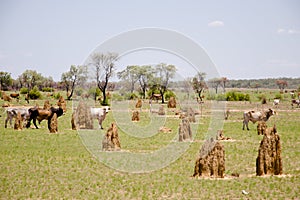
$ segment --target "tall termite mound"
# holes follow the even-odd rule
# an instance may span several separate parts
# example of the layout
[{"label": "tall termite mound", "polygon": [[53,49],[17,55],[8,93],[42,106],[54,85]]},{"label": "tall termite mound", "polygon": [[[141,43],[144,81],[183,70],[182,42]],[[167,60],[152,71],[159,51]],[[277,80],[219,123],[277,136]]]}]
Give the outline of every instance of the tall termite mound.
[{"label": "tall termite mound", "polygon": [[274,127],[262,129],[264,130],[262,131],[264,135],[259,148],[258,152],[258,156],[256,160],[256,174],[257,176],[268,175],[279,175],[283,173],[282,167],[281,148],[280,137],[278,133],[277,135],[277,130],[275,124]]},{"label": "tall termite mound", "polygon": [[20,113],[21,112],[18,112],[16,117],[15,120],[14,126],[14,130],[22,130],[23,128],[23,119]]},{"label": "tall termite mound", "polygon": [[50,121],[50,130],[49,128],[50,133],[54,133],[58,132],[58,126],[57,119],[57,115],[58,114],[54,113]]},{"label": "tall termite mound", "polygon": [[201,148],[199,156],[196,160],[195,165],[193,177],[199,176],[210,177],[220,178],[224,178],[225,166],[225,151],[224,147],[220,142],[215,140],[216,139],[211,138],[211,139],[206,140]]},{"label": "tall termite mound", "polygon": [[64,113],[67,111],[66,104],[66,102],[64,98],[62,97],[64,96],[60,96],[58,101],[57,104],[58,106],[62,108]]},{"label": "tall termite mound", "polygon": [[90,107],[86,105],[83,101],[81,101],[78,106],[75,113],[75,120],[76,128],[81,129],[93,129],[93,119],[91,113]]},{"label": "tall termite mound", "polygon": [[179,125],[178,133],[179,135],[179,139],[180,143],[182,141],[192,140],[192,130],[190,126],[189,119],[186,117],[184,117]]}]

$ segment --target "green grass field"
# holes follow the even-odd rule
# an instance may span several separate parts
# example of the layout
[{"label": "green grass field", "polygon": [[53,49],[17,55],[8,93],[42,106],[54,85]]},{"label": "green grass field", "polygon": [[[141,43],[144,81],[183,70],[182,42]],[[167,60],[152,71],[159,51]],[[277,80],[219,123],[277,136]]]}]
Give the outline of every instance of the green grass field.
[{"label": "green grass field", "polygon": [[[300,142],[299,138],[300,124],[300,109],[291,109],[288,97],[284,97],[282,102],[276,110],[278,115],[271,117],[267,124],[272,127],[275,122],[281,138],[283,169],[284,175],[280,176],[256,177],[255,172],[255,162],[262,136],[257,135],[256,124],[249,124],[250,131],[242,131],[242,116],[243,110],[254,109],[263,109],[260,103],[253,93],[252,102],[227,102],[227,108],[231,110],[229,119],[225,121],[223,129],[225,136],[234,139],[230,141],[223,141],[226,157],[225,179],[192,178],[196,158],[209,128],[211,107],[208,101],[204,104],[202,116],[197,116],[199,123],[192,124],[195,134],[194,142],[188,143],[188,148],[180,157],[161,169],[145,173],[132,173],[116,170],[99,161],[102,137],[112,121],[120,122],[119,134],[122,152],[140,153],[154,152],[176,142],[178,126],[180,119],[167,109],[168,118],[156,122],[172,129],[172,133],[164,133],[158,132],[149,137],[134,137],[128,133],[130,120],[130,114],[118,115],[117,106],[112,105],[112,109],[103,123],[105,130],[81,131],[71,131],[71,116],[72,104],[68,102],[68,112],[58,119],[58,134],[49,134],[46,121],[41,122],[41,129],[24,129],[20,131],[14,131],[11,127],[4,129],[4,122],[6,115],[1,107],[0,136],[0,199],[300,199]],[[157,119],[157,114],[148,115],[148,105],[144,105],[140,121],[131,126],[142,127]],[[134,102],[123,102],[129,111],[134,108]],[[37,103],[42,107],[44,100],[31,102],[31,106]],[[241,177],[235,178],[231,177],[231,173],[239,173]],[[273,108],[272,102],[268,102],[264,108]],[[85,143],[91,146],[92,150],[86,148]],[[242,194],[242,190],[248,191],[248,195]],[[273,95],[269,91],[267,97]],[[153,163],[159,161],[153,159]],[[52,100],[53,105],[56,100]]]}]

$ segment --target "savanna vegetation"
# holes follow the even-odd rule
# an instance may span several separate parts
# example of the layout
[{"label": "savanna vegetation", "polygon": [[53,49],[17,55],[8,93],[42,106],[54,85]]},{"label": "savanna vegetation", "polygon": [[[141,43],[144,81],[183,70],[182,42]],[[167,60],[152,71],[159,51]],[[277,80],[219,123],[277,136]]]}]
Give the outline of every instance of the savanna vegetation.
[{"label": "savanna vegetation", "polygon": [[[222,142],[225,147],[226,163],[225,179],[192,178],[195,161],[206,135],[210,123],[211,101],[206,99],[202,105],[202,115],[197,116],[198,122],[191,125],[197,130],[194,134],[194,140],[189,144],[189,148],[176,160],[169,165],[161,169],[145,173],[134,173],[122,172],[109,167],[102,163],[86,149],[86,140],[82,140],[82,133],[71,130],[70,117],[71,119],[72,102],[68,102],[68,112],[58,120],[59,128],[58,134],[50,134],[46,128],[47,124],[43,121],[40,129],[24,129],[20,131],[16,131],[11,128],[4,129],[4,119],[5,115],[3,107],[1,112],[2,118],[0,126],[1,179],[0,195],[2,199],[48,199],[52,198],[79,199],[189,199],[294,199],[299,198],[300,190],[298,184],[300,180],[300,153],[298,136],[300,109],[291,109],[289,94],[282,94],[282,102],[276,110],[280,113],[272,118],[266,123],[271,127],[275,122],[281,138],[282,145],[283,175],[277,176],[259,177],[255,176],[255,161],[262,136],[257,135],[256,125],[250,125],[250,131],[242,131],[242,116],[243,110],[273,107],[272,102],[268,101],[266,105],[261,105],[260,96],[265,95],[267,99],[271,99],[280,93],[276,90],[265,90],[257,93],[251,89],[244,89],[239,91],[250,96],[251,102],[245,101],[227,101],[227,107],[230,111],[229,119],[225,121],[223,129],[226,136],[232,138],[232,141]],[[149,152],[157,150],[176,140],[178,126],[180,119],[170,110],[166,109],[168,118],[163,125],[172,129],[171,133],[162,133],[158,131],[153,136],[146,138],[136,138],[119,128],[119,134],[122,150],[129,152]],[[86,132],[92,137],[94,147],[100,149],[102,136],[112,121],[117,121],[113,114],[115,108],[122,102],[123,109],[134,110],[135,100],[115,99],[119,101],[111,101],[112,110],[108,114],[104,124],[105,129]],[[135,126],[144,126],[150,121],[149,106],[148,101],[144,101],[141,114],[141,121],[136,123]],[[42,100],[29,101],[32,107],[36,104],[43,105],[43,99],[49,99],[46,92],[42,92]],[[178,99],[185,98],[186,94],[179,91],[174,91]],[[57,100],[51,96],[50,101],[53,106]],[[21,98],[18,104],[27,105],[25,101]],[[240,177],[232,177],[231,173],[238,173]],[[112,98],[119,93],[115,91],[111,94]],[[162,103],[153,102],[154,108]],[[208,96],[208,92],[203,92],[204,96]],[[242,194],[243,189],[249,194]]]},{"label": "savanna vegetation", "polygon": [[[207,80],[205,72],[201,72],[184,81],[172,80],[176,71],[176,66],[163,63],[151,66],[129,66],[122,71],[117,72],[116,64],[118,57],[112,54],[94,54],[89,61],[89,67],[93,68],[95,73],[92,80],[86,66],[74,65],[66,72],[62,74],[61,81],[53,81],[52,77],[44,77],[36,71],[27,70],[14,80],[8,72],[0,72],[1,96],[8,96],[13,93],[20,93],[19,98],[10,100],[0,99],[0,106],[43,106],[45,100],[49,100],[51,105],[55,106],[60,95],[67,99],[67,112],[58,119],[58,133],[52,134],[48,132],[46,120],[41,122],[39,129],[31,128],[16,131],[12,127],[4,128],[4,123],[6,116],[5,107],[0,107],[0,199],[7,199],[298,199],[300,192],[300,145],[298,137],[300,116],[300,109],[291,106],[291,100],[296,97],[300,91],[300,79],[290,79],[230,80],[224,77]],[[283,168],[283,174],[278,176],[255,176],[256,159],[260,142],[263,136],[257,134],[256,124],[249,124],[250,131],[242,131],[243,111],[248,110],[264,110],[272,107],[278,114],[266,121],[268,126],[276,125],[281,141]],[[225,178],[192,177],[197,156],[202,145],[209,135],[215,120],[221,122],[224,134],[232,140],[221,141],[225,148]],[[80,100],[89,102],[95,106],[109,105],[111,109],[103,123],[104,129],[82,130],[71,130],[72,112]],[[191,123],[193,134],[193,141],[182,143],[187,147],[181,155],[162,167],[154,168],[171,156],[172,152],[160,153],[160,150],[173,145],[183,145],[178,143],[178,127],[181,120],[175,113],[192,105],[197,114],[195,123]],[[122,151],[103,154],[101,147],[103,137],[112,122],[116,122]],[[124,158],[128,153],[161,155],[148,160],[132,163]],[[135,107],[136,99],[142,99],[143,106],[140,110],[140,121],[131,123],[131,114]],[[212,113],[220,108],[221,103],[226,103],[226,111],[230,114],[225,121],[222,114],[220,118],[213,118]],[[170,97],[176,97],[177,109],[168,109],[166,104]],[[161,106],[165,107],[166,115],[160,116],[150,110],[157,110]],[[134,172],[122,169],[136,169],[136,165],[145,166],[145,170]],[[151,134],[139,137],[139,130],[151,130]],[[121,168],[112,167],[108,158],[112,158]],[[159,132],[161,126],[169,128],[171,132]],[[113,74],[117,74],[119,82],[110,81]],[[273,105],[273,99],[280,99],[280,105]],[[93,120],[97,128],[97,121]]]}]

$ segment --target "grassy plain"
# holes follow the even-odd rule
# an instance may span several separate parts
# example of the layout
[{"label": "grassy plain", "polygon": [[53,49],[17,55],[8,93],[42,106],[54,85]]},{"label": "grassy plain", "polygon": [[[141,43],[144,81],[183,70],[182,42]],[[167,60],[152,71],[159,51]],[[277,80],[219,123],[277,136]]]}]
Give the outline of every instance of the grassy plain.
[{"label": "grassy plain", "polygon": [[[300,199],[300,142],[299,138],[300,124],[300,109],[291,109],[289,96],[284,94],[282,102],[277,109],[268,101],[264,108],[274,108],[279,113],[266,123],[271,127],[275,122],[281,138],[283,166],[284,175],[278,176],[259,177],[255,176],[255,161],[262,136],[257,135],[256,125],[249,124],[250,131],[242,131],[242,116],[243,110],[255,109],[260,110],[262,106],[253,91],[245,91],[251,94],[252,102],[228,102],[227,107],[230,111],[229,119],[225,121],[223,129],[226,137],[231,137],[233,141],[224,142],[226,158],[226,174],[224,179],[192,178],[195,161],[208,129],[210,120],[210,102],[206,101],[203,107],[203,114],[196,117],[201,121],[192,125],[197,131],[194,141],[189,144],[189,148],[177,159],[169,165],[161,169],[147,173],[131,173],[114,170],[101,162],[86,149],[78,131],[71,130],[71,115],[72,105],[68,101],[68,110],[66,114],[58,119],[59,129],[59,134],[50,134],[46,127],[46,121],[41,122],[41,129],[24,129],[20,131],[14,131],[11,127],[4,129],[5,113],[1,109],[0,128],[0,199]],[[154,151],[163,147],[174,141],[177,136],[178,125],[180,121],[172,112],[168,111],[167,115],[174,115],[168,119],[164,125],[172,129],[172,133],[163,133],[159,132],[148,138],[133,138],[120,128],[119,133],[122,150],[132,152],[145,152]],[[98,136],[97,141],[101,141],[103,135],[112,121],[116,120],[111,110],[104,122],[105,130],[95,130],[90,133]],[[145,102],[139,125],[143,126],[150,118],[147,110],[149,106],[147,100]],[[263,91],[269,99],[275,94],[270,91]],[[127,102],[129,110],[134,108],[134,102]],[[231,173],[239,173],[241,177],[235,178],[231,177]],[[43,105],[43,100],[30,103]],[[247,195],[243,194],[242,190],[247,191]],[[50,100],[54,104],[56,100]]]}]

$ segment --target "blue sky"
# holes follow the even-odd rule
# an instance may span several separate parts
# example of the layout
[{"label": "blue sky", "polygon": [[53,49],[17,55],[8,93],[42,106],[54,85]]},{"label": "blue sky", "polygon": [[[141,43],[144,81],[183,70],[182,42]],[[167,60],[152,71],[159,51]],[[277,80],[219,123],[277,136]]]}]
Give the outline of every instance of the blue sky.
[{"label": "blue sky", "polygon": [[[0,71],[8,71],[15,78],[27,69],[35,70],[46,76],[51,76],[56,80],[60,80],[61,73],[66,72],[72,64],[81,65],[87,57],[98,45],[116,35],[134,29],[146,27],[154,27],[172,30],[176,31],[192,39],[205,49],[207,53],[216,65],[220,75],[233,79],[244,79],[274,77],[300,77],[300,1],[294,0],[233,1],[130,1],[85,1],[1,0],[0,5]],[[161,62],[177,65],[181,74],[187,71],[185,62],[173,56],[158,52],[145,52],[143,53],[121,58],[117,66],[119,70],[130,64],[151,64]]]}]

